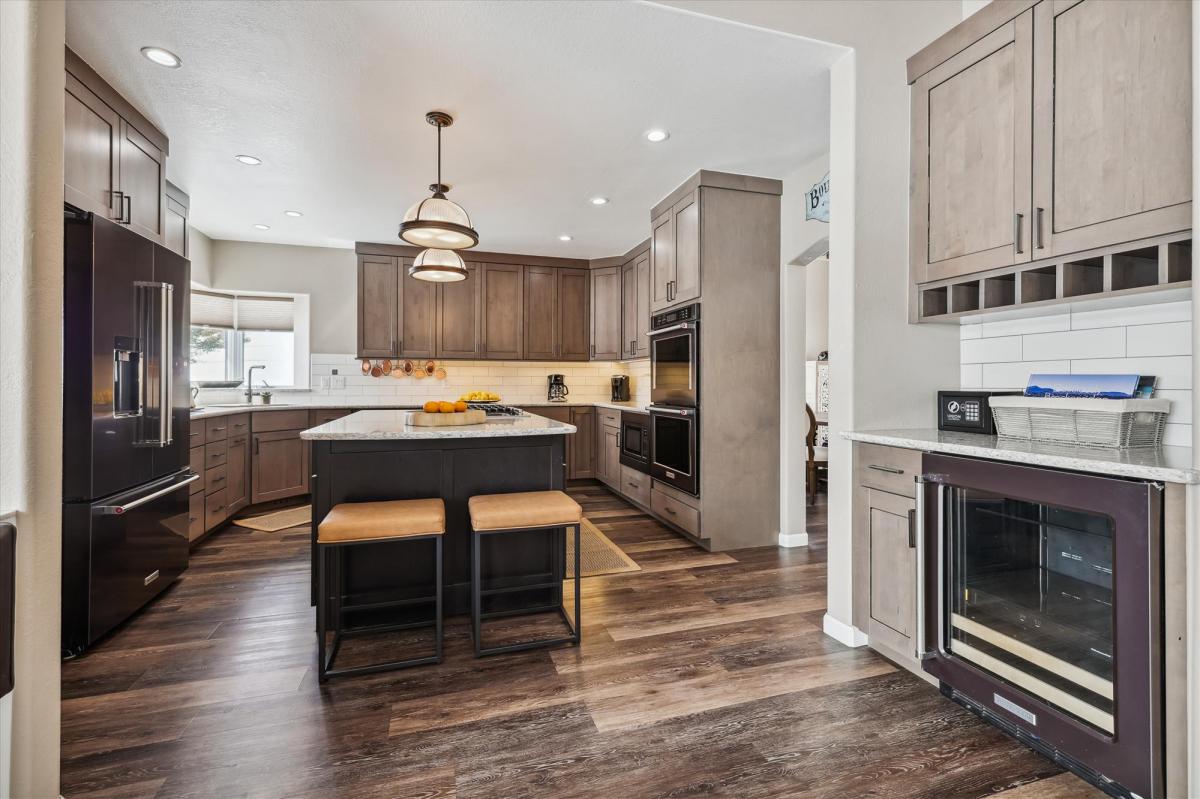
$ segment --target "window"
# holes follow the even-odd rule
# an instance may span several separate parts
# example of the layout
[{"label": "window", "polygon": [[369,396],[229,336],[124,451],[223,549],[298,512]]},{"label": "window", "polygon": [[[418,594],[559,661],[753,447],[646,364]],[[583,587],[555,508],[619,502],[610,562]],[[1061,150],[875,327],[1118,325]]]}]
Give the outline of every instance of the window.
[{"label": "window", "polygon": [[260,365],[266,368],[255,372],[255,387],[262,387],[260,380],[272,387],[307,387],[307,296],[296,297],[235,294],[194,289],[191,294],[191,381],[196,382],[242,382],[250,365]]}]

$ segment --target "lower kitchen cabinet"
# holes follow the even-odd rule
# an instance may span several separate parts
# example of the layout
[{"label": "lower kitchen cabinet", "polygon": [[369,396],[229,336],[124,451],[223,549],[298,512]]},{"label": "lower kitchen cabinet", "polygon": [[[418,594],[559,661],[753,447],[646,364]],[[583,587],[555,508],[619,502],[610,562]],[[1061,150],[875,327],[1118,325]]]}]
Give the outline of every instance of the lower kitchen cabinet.
[{"label": "lower kitchen cabinet", "polygon": [[595,472],[595,477],[616,490],[621,491],[621,466],[619,461],[620,451],[620,427],[604,424],[603,420],[598,426],[598,434],[596,439]]},{"label": "lower kitchen cabinet", "polygon": [[252,469],[251,480],[251,503],[258,503],[309,493],[310,480],[310,446],[300,438],[301,429],[282,430],[252,434],[253,450],[251,456]]},{"label": "lower kitchen cabinet", "polygon": [[247,506],[250,500],[249,487],[250,453],[249,433],[243,433],[239,435],[231,435],[228,442],[226,465],[226,485],[229,513],[232,514]]},{"label": "lower kitchen cabinet", "polygon": [[595,476],[596,414],[593,406],[578,406],[570,408],[570,421],[577,429],[576,434],[568,437],[567,455],[568,459],[568,479],[591,478]]},{"label": "lower kitchen cabinet", "polygon": [[698,538],[701,537],[700,510],[697,506],[699,499],[683,493],[667,485],[651,481],[650,496],[650,508],[655,516]]},{"label": "lower kitchen cabinet", "polygon": [[645,473],[624,465],[619,465],[620,482],[619,491],[624,496],[645,508],[649,508],[651,504],[651,476]]},{"label": "lower kitchen cabinet", "polygon": [[[205,517],[205,495],[202,490],[191,494],[189,500],[188,536],[189,542],[194,541],[200,537],[206,532]],[[199,480],[192,485],[202,485],[203,481]]]}]

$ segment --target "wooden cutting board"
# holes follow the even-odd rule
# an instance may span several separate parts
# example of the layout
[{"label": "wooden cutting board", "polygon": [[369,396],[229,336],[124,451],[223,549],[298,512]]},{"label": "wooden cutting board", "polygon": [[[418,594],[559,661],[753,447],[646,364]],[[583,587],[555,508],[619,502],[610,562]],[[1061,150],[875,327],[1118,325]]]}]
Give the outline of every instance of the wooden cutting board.
[{"label": "wooden cutting board", "polygon": [[481,424],[486,421],[486,414],[483,410],[472,409],[459,413],[427,413],[423,411],[415,411],[408,413],[407,424],[412,426],[445,427]]}]

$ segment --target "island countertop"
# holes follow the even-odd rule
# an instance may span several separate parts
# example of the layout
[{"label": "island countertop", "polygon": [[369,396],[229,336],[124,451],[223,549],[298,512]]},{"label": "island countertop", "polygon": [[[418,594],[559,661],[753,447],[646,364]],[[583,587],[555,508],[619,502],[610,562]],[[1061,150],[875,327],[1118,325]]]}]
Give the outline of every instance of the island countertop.
[{"label": "island countertop", "polygon": [[540,436],[574,434],[577,430],[576,426],[532,414],[516,417],[507,416],[489,417],[483,424],[446,427],[420,427],[407,424],[409,410],[363,410],[305,431],[300,434],[302,439],[318,441],[357,440],[424,440]]}]

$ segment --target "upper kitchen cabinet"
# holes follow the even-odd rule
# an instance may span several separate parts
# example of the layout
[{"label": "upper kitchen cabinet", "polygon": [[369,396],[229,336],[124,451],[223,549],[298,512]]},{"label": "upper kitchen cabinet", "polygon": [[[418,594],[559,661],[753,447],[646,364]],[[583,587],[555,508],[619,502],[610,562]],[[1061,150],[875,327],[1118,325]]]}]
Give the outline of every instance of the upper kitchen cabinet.
[{"label": "upper kitchen cabinet", "polygon": [[622,297],[622,359],[635,359],[649,356],[650,286],[650,255],[648,251],[644,251],[622,266],[621,275]]},{"label": "upper kitchen cabinet", "polygon": [[541,266],[525,266],[523,274],[523,300],[524,308],[523,325],[524,329],[523,344],[524,358],[532,360],[552,360],[558,358],[559,306],[557,268]]},{"label": "upper kitchen cabinet", "polygon": [[413,258],[402,257],[397,259],[399,296],[398,327],[397,340],[391,354],[412,358],[431,358],[437,356],[437,334],[439,287],[437,283],[418,279],[407,274],[413,263]]},{"label": "upper kitchen cabinet", "polygon": [[599,360],[617,360],[625,356],[622,340],[622,270],[618,265],[591,270],[591,321],[592,357]]},{"label": "upper kitchen cabinet", "polygon": [[557,272],[558,282],[558,339],[559,343],[558,358],[562,360],[579,361],[589,361],[591,349],[591,282],[589,269],[558,268]]},{"label": "upper kitchen cabinet", "polygon": [[481,324],[481,264],[466,262],[468,277],[461,281],[435,284],[441,296],[436,304],[437,357],[448,358],[475,359],[480,356],[482,351],[480,330]]},{"label": "upper kitchen cabinet", "polygon": [[165,162],[168,151],[168,140],[164,135],[73,52],[68,49],[66,53],[64,124],[64,201],[84,210],[94,212],[128,227],[158,243],[166,243],[167,207]]},{"label": "upper kitchen cabinet", "polygon": [[[912,282],[922,288],[914,292],[913,318],[977,312],[1001,307],[1071,298],[1070,274],[1053,284],[1053,270],[1075,266],[1069,255],[1098,264],[1120,250],[1154,245],[1187,232],[1191,225],[1191,3],[1162,0],[1111,2],[1102,0],[992,3],[908,60],[912,107],[910,211],[910,267]],[[1114,273],[1086,294],[1122,290],[1126,283]]]},{"label": "upper kitchen cabinet", "polygon": [[167,247],[185,258],[189,257],[188,222],[190,201],[188,195],[168,181],[165,187],[164,222],[164,242]]},{"label": "upper kitchen cabinet", "polygon": [[484,359],[517,360],[523,357],[522,339],[523,335],[523,275],[522,266],[513,264],[495,264],[489,263],[482,266],[482,346]]},{"label": "upper kitchen cabinet", "polygon": [[701,300],[706,263],[716,266],[739,256],[729,242],[741,240],[745,231],[778,226],[778,209],[782,186],[779,180],[701,170],[655,206],[651,212],[651,236],[649,244],[649,314],[669,308]]},{"label": "upper kitchen cabinet", "polygon": [[398,313],[397,259],[385,256],[358,255],[358,319],[357,354],[359,358],[388,357],[396,353],[396,336]]},{"label": "upper kitchen cabinet", "polygon": [[1034,8],[1034,257],[1053,256],[1190,229],[1191,223],[1192,116],[1191,111],[1191,3],[1166,0],[1119,2],[1046,0]]}]

